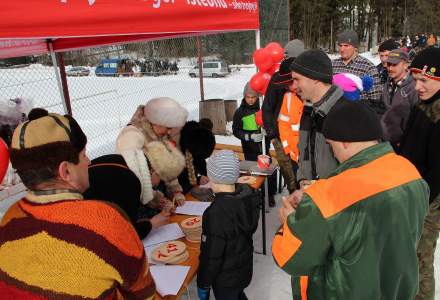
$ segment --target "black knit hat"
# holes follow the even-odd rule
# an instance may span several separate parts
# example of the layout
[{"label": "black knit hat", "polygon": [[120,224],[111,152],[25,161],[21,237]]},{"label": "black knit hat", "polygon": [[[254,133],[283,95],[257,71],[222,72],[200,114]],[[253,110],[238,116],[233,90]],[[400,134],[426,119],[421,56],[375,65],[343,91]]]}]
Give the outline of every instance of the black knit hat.
[{"label": "black knit hat", "polygon": [[419,53],[414,59],[410,67],[412,73],[423,73],[427,77],[436,80],[440,80],[440,48],[427,48]]},{"label": "black knit hat", "polygon": [[293,61],[290,66],[291,70],[309,78],[321,81],[322,82],[330,84],[332,83],[333,69],[331,61],[327,54],[321,50],[316,49],[312,49],[304,52]]},{"label": "black knit hat", "polygon": [[379,49],[378,47],[378,52],[391,51],[399,48],[399,44],[393,39],[389,39],[380,44]]},{"label": "black knit hat", "polygon": [[215,138],[212,132],[209,130],[200,126],[200,124],[194,121],[188,121],[184,126],[181,131],[180,138],[180,146],[183,153],[187,150],[192,154],[193,158],[197,158],[206,159],[211,155],[214,150],[215,146]]},{"label": "black knit hat", "polygon": [[323,134],[326,139],[342,142],[360,142],[380,140],[383,136],[382,128],[377,114],[370,108],[362,102],[355,102],[344,99],[340,99],[330,111],[324,120],[323,129]]},{"label": "black knit hat", "polygon": [[278,73],[277,71],[274,75],[273,83],[279,85],[289,85],[293,80],[291,74],[290,67],[291,63],[296,59],[293,57],[289,57],[291,58],[287,58],[282,61]]}]

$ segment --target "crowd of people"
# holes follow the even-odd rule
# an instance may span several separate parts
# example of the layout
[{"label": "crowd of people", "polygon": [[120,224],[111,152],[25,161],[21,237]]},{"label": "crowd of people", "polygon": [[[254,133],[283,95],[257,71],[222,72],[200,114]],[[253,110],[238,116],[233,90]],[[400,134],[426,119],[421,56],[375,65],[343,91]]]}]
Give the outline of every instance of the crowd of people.
[{"label": "crowd of people", "polygon": [[[411,62],[408,53],[393,41],[386,41],[379,48],[381,64],[377,67],[358,54],[359,40],[354,31],[344,31],[338,35],[340,58],[332,61],[322,50],[306,49],[300,40],[290,41],[284,48],[285,58],[271,79],[260,111],[260,95],[246,83],[241,104],[234,115],[233,132],[241,141],[245,159],[255,161],[272,144],[289,194],[281,200],[279,212],[280,226],[273,238],[272,253],[275,263],[291,276],[293,299],[434,299],[433,259],[440,227],[440,50],[432,47],[421,51]],[[211,120],[188,121],[188,111],[175,100],[167,97],[158,97],[141,104],[116,139],[116,152],[90,160],[86,154],[87,136],[72,116],[52,113],[40,108],[31,110],[15,129],[8,131],[11,162],[28,190],[26,196],[11,206],[0,222],[0,295],[9,299],[154,299],[155,289],[142,241],[151,230],[167,223],[176,207],[185,203],[185,194],[209,183],[213,193],[212,203],[204,213],[197,281],[199,300],[209,299],[211,288],[217,300],[248,299],[244,291],[253,277],[253,235],[258,225],[261,194],[245,184],[237,184],[240,170],[238,158],[230,149],[214,152],[215,142]],[[270,205],[275,206],[276,178],[269,179]]]}]

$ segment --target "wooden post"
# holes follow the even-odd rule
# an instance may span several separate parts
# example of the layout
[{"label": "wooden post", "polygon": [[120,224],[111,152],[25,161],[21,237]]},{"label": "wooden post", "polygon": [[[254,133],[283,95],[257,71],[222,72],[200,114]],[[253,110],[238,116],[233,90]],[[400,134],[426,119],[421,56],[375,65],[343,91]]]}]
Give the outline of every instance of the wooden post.
[{"label": "wooden post", "polygon": [[207,100],[199,102],[199,118],[208,118],[212,121],[213,125],[213,133],[215,134],[224,135],[226,132],[226,119],[225,108],[223,99],[207,99]]},{"label": "wooden post", "polygon": [[65,66],[63,54],[62,52],[58,52],[57,55],[60,71],[61,79],[63,90],[64,97],[68,114],[72,117],[72,111],[70,97],[69,93],[67,80]]},{"label": "wooden post", "polygon": [[237,100],[224,100],[225,112],[226,118],[226,122],[230,122],[233,121],[233,117],[235,112],[237,108]]},{"label": "wooden post", "polygon": [[203,74],[203,68],[202,51],[202,47],[201,40],[200,36],[197,36],[196,39],[197,43],[198,57],[199,73],[200,91],[200,100],[203,101],[204,101],[204,93]]}]

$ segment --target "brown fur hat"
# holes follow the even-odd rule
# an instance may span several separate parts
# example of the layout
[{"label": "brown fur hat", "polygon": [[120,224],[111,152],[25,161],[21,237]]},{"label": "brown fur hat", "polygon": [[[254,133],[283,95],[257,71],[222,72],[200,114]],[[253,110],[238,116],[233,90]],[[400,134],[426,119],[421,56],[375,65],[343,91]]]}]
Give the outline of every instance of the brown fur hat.
[{"label": "brown fur hat", "polygon": [[178,148],[168,142],[153,141],[146,145],[145,153],[152,168],[159,176],[163,181],[168,182],[174,180],[178,177],[185,167],[185,158]]},{"label": "brown fur hat", "polygon": [[50,166],[55,167],[63,161],[77,161],[79,152],[83,150],[87,142],[87,138],[76,121],[72,117],[67,115],[63,116],[46,112],[46,114],[41,114],[30,120],[19,125],[15,130],[13,135],[10,149],[12,166],[19,171],[35,170]]}]

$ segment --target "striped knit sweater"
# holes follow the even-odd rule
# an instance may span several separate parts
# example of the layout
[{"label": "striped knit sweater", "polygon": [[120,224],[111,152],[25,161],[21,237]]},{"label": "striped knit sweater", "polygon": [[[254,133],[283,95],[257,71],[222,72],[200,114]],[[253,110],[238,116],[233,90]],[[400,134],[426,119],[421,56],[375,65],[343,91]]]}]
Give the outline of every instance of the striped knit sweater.
[{"label": "striped knit sweater", "polygon": [[3,218],[0,229],[0,294],[2,299],[153,299],[155,288],[148,266],[143,246],[130,222],[115,208],[106,203],[92,200],[83,200],[81,195],[67,190],[59,191],[32,192],[11,207]]}]

